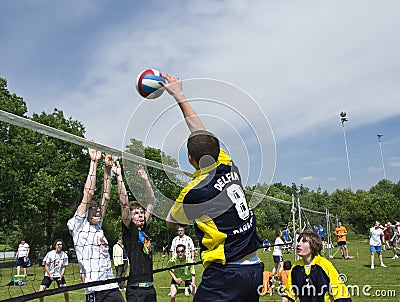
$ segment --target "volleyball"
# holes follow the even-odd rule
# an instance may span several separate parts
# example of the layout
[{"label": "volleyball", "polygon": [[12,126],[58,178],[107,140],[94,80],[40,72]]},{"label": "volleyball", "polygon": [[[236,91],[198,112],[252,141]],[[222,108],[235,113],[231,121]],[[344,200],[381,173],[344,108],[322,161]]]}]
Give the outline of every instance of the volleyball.
[{"label": "volleyball", "polygon": [[136,88],[139,94],[143,97],[149,99],[154,99],[160,97],[165,89],[159,89],[163,87],[158,82],[168,83],[162,76],[161,72],[155,69],[146,69],[140,73],[137,77],[136,82]]}]

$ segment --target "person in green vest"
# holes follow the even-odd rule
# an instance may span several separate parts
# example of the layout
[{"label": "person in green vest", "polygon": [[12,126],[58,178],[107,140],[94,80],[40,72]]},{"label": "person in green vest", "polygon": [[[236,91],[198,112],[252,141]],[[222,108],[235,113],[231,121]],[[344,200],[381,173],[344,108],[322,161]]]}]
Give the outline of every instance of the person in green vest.
[{"label": "person in green vest", "polygon": [[[177,295],[179,285],[183,284],[185,287],[185,296],[189,296],[190,294],[195,295],[196,289],[195,276],[195,272],[194,265],[187,265],[193,263],[193,261],[190,257],[186,257],[186,246],[182,244],[178,244],[176,247],[176,252],[175,256],[168,261],[167,266],[170,267],[169,273],[172,278],[170,290],[170,301],[173,302],[175,301],[176,293]],[[172,268],[176,266],[180,266],[181,267]]]}]

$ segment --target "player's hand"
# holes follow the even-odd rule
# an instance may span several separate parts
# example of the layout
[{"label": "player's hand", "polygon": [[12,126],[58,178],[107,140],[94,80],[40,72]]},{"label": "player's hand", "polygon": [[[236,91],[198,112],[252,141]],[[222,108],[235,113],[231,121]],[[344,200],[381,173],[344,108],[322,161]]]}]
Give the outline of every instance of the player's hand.
[{"label": "player's hand", "polygon": [[122,175],[122,171],[120,165],[118,160],[116,163],[116,166],[114,163],[112,167],[112,172],[117,176],[118,176]]},{"label": "player's hand", "polygon": [[140,178],[143,180],[148,180],[148,176],[143,166],[142,165],[138,165],[137,170],[138,173]]},{"label": "player's hand", "polygon": [[183,96],[182,81],[182,79],[178,77],[178,78],[174,75],[170,74],[166,74],[163,76],[168,82],[168,84],[162,83],[164,82],[159,82],[171,96],[180,98],[179,97]]},{"label": "player's hand", "polygon": [[88,148],[88,150],[91,160],[95,161],[96,163],[99,159],[100,161],[101,156],[101,152],[91,148]]},{"label": "player's hand", "polygon": [[105,155],[104,156],[104,161],[105,167],[109,168],[110,169],[113,165],[113,156],[111,154],[107,154]]}]

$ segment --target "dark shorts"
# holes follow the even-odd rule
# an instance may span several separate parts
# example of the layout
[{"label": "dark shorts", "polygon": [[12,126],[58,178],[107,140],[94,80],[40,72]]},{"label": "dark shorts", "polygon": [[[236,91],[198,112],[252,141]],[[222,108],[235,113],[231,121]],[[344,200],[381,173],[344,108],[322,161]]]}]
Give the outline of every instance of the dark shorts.
[{"label": "dark shorts", "polygon": [[42,279],[41,285],[43,285],[47,287],[49,287],[52,283],[54,280],[57,283],[58,287],[67,285],[66,284],[66,282],[64,276],[60,278],[56,278],[50,279],[50,277],[46,276],[44,276],[43,281]]},{"label": "dark shorts", "polygon": [[397,247],[398,244],[397,239],[392,240],[394,241],[389,241],[389,245],[395,247]]},{"label": "dark shorts", "polygon": [[278,263],[283,262],[283,257],[281,256],[273,256],[273,259],[274,263]]},{"label": "dark shorts", "polygon": [[96,292],[86,295],[86,302],[124,302],[124,300],[119,288],[114,288],[116,289],[105,290]]},{"label": "dark shorts", "polygon": [[263,269],[261,264],[246,265],[230,264],[225,265],[214,263],[205,269],[202,276],[202,280],[194,297],[193,301],[198,302],[202,301],[207,302],[220,302],[241,301],[252,302],[259,301],[260,285],[262,288],[263,280]]},{"label": "dark shorts", "polygon": [[126,298],[127,302],[154,302],[157,300],[156,297],[156,292],[154,286],[148,287],[128,286],[126,289]]},{"label": "dark shorts", "polygon": [[341,246],[346,246],[346,241],[341,241],[339,242],[338,243],[339,248]]},{"label": "dark shorts", "polygon": [[23,268],[27,268],[28,266],[28,261],[25,262],[25,258],[23,257],[19,257],[21,258],[18,258],[16,262],[17,262],[17,266],[22,266]]},{"label": "dark shorts", "polygon": [[[185,287],[189,287],[191,283],[191,280],[183,280],[183,281],[185,285]],[[180,285],[176,283],[174,279],[172,279],[171,284],[174,284],[179,286]]]}]

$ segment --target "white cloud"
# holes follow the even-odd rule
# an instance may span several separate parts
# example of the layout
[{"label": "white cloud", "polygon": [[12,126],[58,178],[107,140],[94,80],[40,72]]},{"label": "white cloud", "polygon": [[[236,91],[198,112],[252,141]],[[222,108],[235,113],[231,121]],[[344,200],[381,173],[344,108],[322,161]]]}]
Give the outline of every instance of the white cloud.
[{"label": "white cloud", "polygon": [[303,176],[305,177],[301,177],[300,180],[300,181],[309,182],[314,180],[316,178],[312,176]]},{"label": "white cloud", "polygon": [[400,161],[394,161],[390,163],[390,166],[394,168],[400,168]]},{"label": "white cloud", "polygon": [[382,167],[370,166],[368,169],[369,172],[376,173],[381,173],[382,171]]}]

